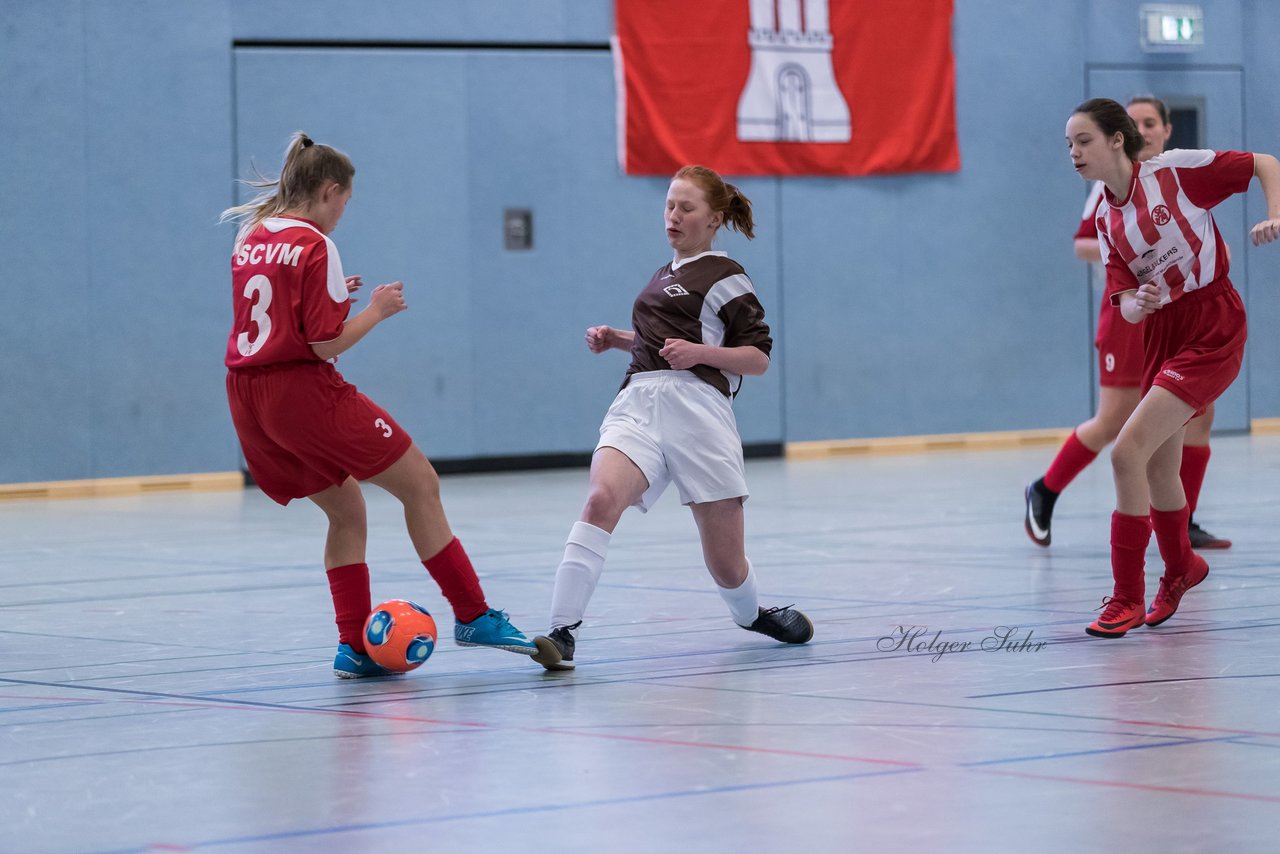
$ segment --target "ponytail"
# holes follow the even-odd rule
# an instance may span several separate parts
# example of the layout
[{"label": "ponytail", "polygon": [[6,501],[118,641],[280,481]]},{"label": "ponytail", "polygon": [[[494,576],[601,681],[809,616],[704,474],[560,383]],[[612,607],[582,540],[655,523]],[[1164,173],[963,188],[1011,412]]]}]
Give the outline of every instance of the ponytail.
[{"label": "ponytail", "polygon": [[749,199],[734,185],[726,183],[726,188],[729,195],[725,210],[725,224],[741,233],[749,239],[754,239],[754,226],[752,214],[752,205]]},{"label": "ponytail", "polygon": [[238,221],[242,223],[236,239],[237,245],[265,219],[306,204],[328,183],[336,183],[345,189],[350,187],[356,169],[347,155],[327,145],[317,144],[304,132],[298,131],[291,136],[279,177],[274,179],[269,178],[253,167],[255,177],[239,182],[259,190],[258,195],[249,202],[229,208],[222,212],[218,222]]}]

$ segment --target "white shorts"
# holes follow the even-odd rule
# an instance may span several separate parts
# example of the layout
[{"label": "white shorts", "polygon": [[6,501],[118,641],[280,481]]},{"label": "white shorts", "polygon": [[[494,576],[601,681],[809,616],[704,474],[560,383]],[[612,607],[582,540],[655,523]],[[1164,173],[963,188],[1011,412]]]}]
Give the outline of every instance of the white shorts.
[{"label": "white shorts", "polygon": [[635,506],[647,513],[672,481],[676,485],[682,504],[702,503],[738,497],[747,498],[742,444],[730,400],[709,384],[687,371],[657,371],[634,374],[615,399],[602,422],[597,450],[608,446],[625,454],[642,472],[650,485]]}]

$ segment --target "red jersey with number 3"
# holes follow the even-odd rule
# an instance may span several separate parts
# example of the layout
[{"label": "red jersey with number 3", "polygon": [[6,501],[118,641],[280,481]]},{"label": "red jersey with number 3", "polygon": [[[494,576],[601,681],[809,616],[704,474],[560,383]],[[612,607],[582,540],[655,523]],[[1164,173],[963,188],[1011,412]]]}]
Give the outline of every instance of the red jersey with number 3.
[{"label": "red jersey with number 3", "polygon": [[1175,301],[1184,294],[1228,276],[1229,256],[1210,209],[1236,193],[1245,192],[1253,176],[1253,155],[1247,152],[1200,150],[1171,150],[1142,163],[1136,163],[1127,198],[1118,201],[1107,189],[1096,218],[1101,254],[1107,270],[1107,295],[1115,305],[1120,293],[1151,282],[1159,287],[1162,305]]},{"label": "red jersey with number 3", "polygon": [[305,361],[320,362],[310,344],[328,342],[340,336],[351,306],[338,250],[333,242],[312,222],[291,218],[267,218],[236,246],[232,258],[232,272],[234,321],[228,342],[225,365],[232,369]]}]

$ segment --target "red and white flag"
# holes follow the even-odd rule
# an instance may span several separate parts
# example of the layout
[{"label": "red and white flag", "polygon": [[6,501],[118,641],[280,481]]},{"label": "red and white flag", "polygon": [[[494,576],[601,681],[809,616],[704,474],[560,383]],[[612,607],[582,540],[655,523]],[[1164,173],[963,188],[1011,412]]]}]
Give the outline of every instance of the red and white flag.
[{"label": "red and white flag", "polygon": [[617,73],[620,162],[625,173],[668,175],[685,164],[702,164],[733,175],[854,175],[957,171],[960,165],[955,116],[955,77],[951,41],[953,0],[616,0],[614,51]]}]

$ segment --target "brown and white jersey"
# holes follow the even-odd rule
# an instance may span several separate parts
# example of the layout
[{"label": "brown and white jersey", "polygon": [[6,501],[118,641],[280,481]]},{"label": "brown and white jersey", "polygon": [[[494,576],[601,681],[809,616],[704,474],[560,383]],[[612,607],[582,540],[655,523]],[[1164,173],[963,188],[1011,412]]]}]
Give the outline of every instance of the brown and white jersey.
[{"label": "brown and white jersey", "polygon": [[[636,300],[633,308],[632,325],[635,334],[631,352],[632,360],[622,385],[626,386],[632,374],[672,369],[659,354],[667,339],[680,339],[713,346],[754,346],[769,356],[772,345],[769,328],[764,321],[764,311],[742,266],[720,251],[708,251],[687,259],[675,260],[658,270]],[[696,365],[691,371],[727,396],[734,396],[741,384],[741,377],[706,365]]]}]

